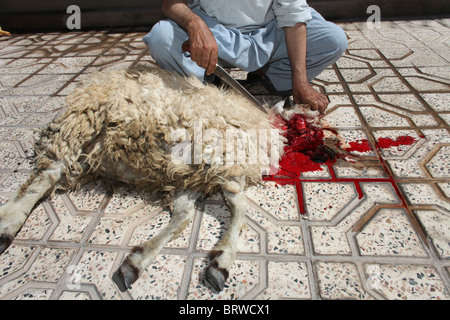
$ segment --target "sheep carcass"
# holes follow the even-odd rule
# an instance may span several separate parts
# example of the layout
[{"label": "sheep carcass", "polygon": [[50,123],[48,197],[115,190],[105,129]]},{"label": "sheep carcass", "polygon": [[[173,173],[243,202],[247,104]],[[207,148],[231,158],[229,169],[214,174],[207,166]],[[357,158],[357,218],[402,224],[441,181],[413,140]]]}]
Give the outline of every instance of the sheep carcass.
[{"label": "sheep carcass", "polygon": [[183,231],[195,214],[195,204],[198,199],[221,191],[230,208],[232,219],[227,232],[211,254],[212,261],[205,273],[206,280],[218,291],[222,291],[235,257],[237,240],[245,219],[246,199],[243,192],[248,186],[261,182],[262,173],[271,166],[275,168],[283,151],[285,140],[281,131],[274,127],[276,118],[273,112],[263,113],[238,94],[212,86],[206,86],[196,79],[183,77],[166,72],[155,66],[142,64],[128,69],[100,72],[90,75],[67,97],[65,113],[58,117],[41,131],[40,139],[35,144],[36,157],[34,173],[19,189],[16,195],[0,208],[0,254],[8,247],[38,201],[58,190],[77,189],[83,184],[100,178],[109,184],[124,183],[139,189],[149,190],[159,195],[165,204],[170,204],[173,214],[170,222],[160,233],[141,245],[134,247],[113,277],[120,290],[125,291],[153,261],[165,244]]}]

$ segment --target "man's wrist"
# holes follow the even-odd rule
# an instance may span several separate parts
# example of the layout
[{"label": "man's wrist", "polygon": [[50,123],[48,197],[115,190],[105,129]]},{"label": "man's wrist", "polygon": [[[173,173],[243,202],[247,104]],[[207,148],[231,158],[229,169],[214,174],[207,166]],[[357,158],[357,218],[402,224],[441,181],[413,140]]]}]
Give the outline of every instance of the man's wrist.
[{"label": "man's wrist", "polygon": [[296,91],[301,94],[302,93],[310,88],[310,84],[307,78],[308,77],[300,77],[296,78],[294,77],[293,79],[293,83],[292,83],[294,91]]},{"label": "man's wrist", "polygon": [[294,66],[292,73],[292,78],[293,82],[298,83],[309,83],[308,78],[305,67],[295,68]]}]

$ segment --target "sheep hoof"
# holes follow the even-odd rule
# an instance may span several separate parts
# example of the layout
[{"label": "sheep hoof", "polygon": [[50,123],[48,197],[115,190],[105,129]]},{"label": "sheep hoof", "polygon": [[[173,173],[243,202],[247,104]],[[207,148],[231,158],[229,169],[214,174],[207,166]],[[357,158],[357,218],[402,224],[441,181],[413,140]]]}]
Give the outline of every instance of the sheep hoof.
[{"label": "sheep hoof", "polygon": [[227,278],[227,271],[223,269],[220,269],[213,264],[213,265],[209,266],[205,274],[205,279],[217,292],[221,292],[224,288],[224,285]]},{"label": "sheep hoof", "polygon": [[1,235],[0,236],[0,255],[4,251],[9,247],[13,240],[13,237],[9,235],[5,234]]},{"label": "sheep hoof", "polygon": [[112,279],[117,286],[120,291],[124,292],[131,288],[131,284],[135,282],[137,279],[135,267],[130,265],[126,264],[126,260],[125,263],[121,265],[121,266],[114,274],[112,278]]}]

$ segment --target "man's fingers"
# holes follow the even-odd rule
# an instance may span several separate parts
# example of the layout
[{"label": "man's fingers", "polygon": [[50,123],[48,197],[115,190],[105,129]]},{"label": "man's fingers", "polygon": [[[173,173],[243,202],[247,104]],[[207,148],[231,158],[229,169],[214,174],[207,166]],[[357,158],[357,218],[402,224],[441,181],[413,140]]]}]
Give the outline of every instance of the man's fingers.
[{"label": "man's fingers", "polygon": [[328,106],[329,102],[328,98],[326,96],[312,88],[310,84],[306,86],[304,84],[303,86],[299,86],[298,91],[294,91],[293,95],[295,103],[304,103],[309,105],[311,110],[319,111],[319,113],[323,115]]},{"label": "man's fingers", "polygon": [[316,100],[312,100],[309,104],[310,104],[310,108],[313,110],[319,110],[319,104]]},{"label": "man's fingers", "polygon": [[317,110],[321,113],[319,114],[324,114],[326,109],[328,106],[329,102],[328,98],[324,95],[318,92],[316,94],[315,100],[316,100],[318,105],[318,109]]},{"label": "man's fingers", "polygon": [[208,64],[206,65],[208,66],[204,67],[206,70],[206,74],[209,75],[215,71],[218,61],[218,53],[217,46],[210,51]]},{"label": "man's fingers", "polygon": [[204,43],[200,45],[192,43],[190,46],[191,59],[195,62],[201,67],[205,69],[207,74],[213,73],[215,69],[218,62],[218,50],[216,42],[212,43]]}]

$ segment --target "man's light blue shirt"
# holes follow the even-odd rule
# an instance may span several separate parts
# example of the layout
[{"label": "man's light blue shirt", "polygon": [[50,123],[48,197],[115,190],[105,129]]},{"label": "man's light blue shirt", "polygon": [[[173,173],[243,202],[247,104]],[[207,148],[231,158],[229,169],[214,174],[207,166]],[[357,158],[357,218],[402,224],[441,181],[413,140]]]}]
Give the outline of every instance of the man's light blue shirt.
[{"label": "man's light blue shirt", "polygon": [[235,28],[244,33],[250,32],[264,26],[271,21],[276,20],[278,28],[291,27],[298,23],[307,23],[312,19],[311,10],[305,0],[188,0],[188,5],[193,9],[200,9],[209,16],[213,17],[220,23],[227,27]]}]

